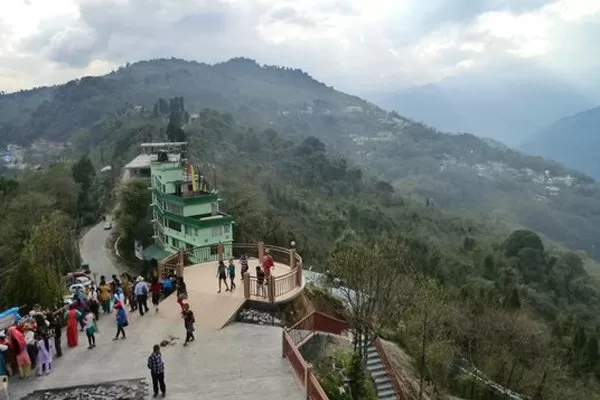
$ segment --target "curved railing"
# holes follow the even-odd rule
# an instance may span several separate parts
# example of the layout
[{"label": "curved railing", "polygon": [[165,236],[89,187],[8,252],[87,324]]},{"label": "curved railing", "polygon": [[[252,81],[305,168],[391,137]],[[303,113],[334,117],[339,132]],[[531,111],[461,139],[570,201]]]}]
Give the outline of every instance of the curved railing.
[{"label": "curved railing", "polygon": [[[208,262],[213,262],[230,258],[239,259],[243,253],[248,257],[249,273],[243,276],[245,297],[274,303],[279,299],[289,295],[302,286],[303,282],[302,273],[302,257],[293,249],[269,245],[260,242],[256,244],[239,243],[194,247],[196,248],[183,249],[178,252],[168,256],[160,262],[161,270],[171,271],[177,275],[182,275],[184,266]],[[260,260],[267,248],[275,263],[283,264],[290,267],[290,271],[278,276],[273,276],[265,280],[264,284],[259,284],[256,276],[252,275],[256,266],[261,264]]]}]

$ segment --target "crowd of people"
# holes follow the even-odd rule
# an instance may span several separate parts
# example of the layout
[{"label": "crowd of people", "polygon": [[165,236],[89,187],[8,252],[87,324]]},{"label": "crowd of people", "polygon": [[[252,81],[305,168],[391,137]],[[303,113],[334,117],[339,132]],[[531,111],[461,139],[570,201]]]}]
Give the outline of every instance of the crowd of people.
[{"label": "crowd of people", "polygon": [[[40,376],[51,373],[54,358],[62,357],[62,330],[66,330],[67,347],[73,348],[79,346],[79,333],[84,331],[87,338],[87,348],[91,350],[96,348],[96,335],[99,331],[97,322],[103,314],[114,314],[116,332],[113,340],[127,339],[126,329],[129,324],[128,307],[130,313],[138,311],[141,317],[149,312],[148,297],[157,313],[161,299],[176,291],[186,334],[184,347],[195,340],[195,317],[187,300],[187,288],[183,277],[177,277],[172,273],[166,273],[160,277],[155,277],[150,284],[141,276],[135,278],[124,272],[120,277],[112,274],[112,280],[108,283],[105,276],[101,276],[99,282],[77,290],[68,306],[54,310],[43,310],[38,306],[34,306],[31,312],[12,326],[0,332],[0,376],[19,376],[22,380],[30,377],[33,370]],[[160,349],[155,347],[147,363],[151,372],[155,397],[161,391],[165,395],[164,370]],[[227,291],[235,290],[236,270],[234,260],[230,259],[228,265],[220,260],[217,267],[218,289],[219,294],[223,283]],[[259,291],[264,294],[264,286],[269,280],[275,263],[267,248],[260,266],[255,267]],[[247,255],[240,256],[241,275],[249,271]]]},{"label": "crowd of people", "polygon": [[185,284],[182,277],[178,281],[173,274],[166,274],[159,279],[155,277],[150,285],[141,275],[134,280],[131,275],[125,273],[120,276],[114,275],[109,283],[103,275],[98,285],[93,283],[84,289],[77,289],[69,305],[52,310],[42,310],[37,304],[27,316],[19,319],[16,323],[5,330],[0,331],[0,376],[19,376],[22,380],[30,377],[33,370],[40,376],[51,373],[53,359],[63,356],[62,345],[63,330],[65,330],[67,346],[72,348],[79,346],[79,333],[84,332],[87,338],[88,349],[96,349],[96,335],[99,331],[97,323],[102,314],[114,314],[116,329],[114,340],[126,338],[126,328],[129,324],[129,318],[125,307],[129,306],[129,312],[138,311],[142,316],[149,311],[148,297],[150,297],[154,308],[158,313],[160,300],[176,290],[180,292],[185,291]]}]

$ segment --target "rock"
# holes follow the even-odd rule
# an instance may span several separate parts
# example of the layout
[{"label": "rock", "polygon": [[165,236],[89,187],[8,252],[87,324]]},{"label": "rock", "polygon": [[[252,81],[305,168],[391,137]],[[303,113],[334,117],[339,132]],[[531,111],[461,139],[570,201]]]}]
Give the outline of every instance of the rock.
[{"label": "rock", "polygon": [[282,321],[278,318],[270,313],[256,310],[252,309],[242,309],[238,314],[236,320],[240,322],[250,323],[262,325],[268,325],[283,326]]},{"label": "rock", "polygon": [[22,399],[25,400],[141,400],[145,399],[148,391],[147,384],[144,379],[134,379],[132,380],[127,380],[101,383],[93,385],[86,385],[56,389],[47,389],[34,392]]}]

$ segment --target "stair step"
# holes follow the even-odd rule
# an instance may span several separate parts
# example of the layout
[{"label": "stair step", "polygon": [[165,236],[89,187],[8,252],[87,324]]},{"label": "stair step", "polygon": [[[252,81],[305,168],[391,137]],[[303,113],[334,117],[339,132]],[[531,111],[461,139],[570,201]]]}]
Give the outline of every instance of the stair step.
[{"label": "stair step", "polygon": [[386,371],[382,369],[378,370],[370,370],[371,375],[373,379],[375,379],[382,376],[388,377]]},{"label": "stair step", "polygon": [[369,358],[371,359],[367,359],[367,365],[373,365],[382,364],[381,360],[378,358]]},{"label": "stair step", "polygon": [[393,396],[393,398],[397,398],[395,396],[395,391],[394,393],[393,389],[386,389],[388,390],[380,391],[378,389],[378,398],[381,399],[381,397],[388,396]]},{"label": "stair step", "polygon": [[390,381],[389,380],[385,383],[380,385],[377,385],[376,384],[378,393],[379,393],[383,392],[387,390],[392,390],[393,392],[393,387]]},{"label": "stair step", "polygon": [[386,395],[382,396],[378,395],[378,400],[398,400],[396,395],[394,394],[390,394],[392,395]]},{"label": "stair step", "polygon": [[374,380],[376,385],[383,384],[389,382],[389,378],[386,373],[385,375],[381,375],[374,378],[372,379]]}]

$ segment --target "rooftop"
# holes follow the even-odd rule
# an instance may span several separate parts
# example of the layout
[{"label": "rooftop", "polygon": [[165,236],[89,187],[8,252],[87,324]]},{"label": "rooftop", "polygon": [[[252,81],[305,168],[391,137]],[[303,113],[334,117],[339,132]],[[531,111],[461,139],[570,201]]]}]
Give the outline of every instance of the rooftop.
[{"label": "rooftop", "polygon": [[[135,169],[150,168],[152,163],[158,161],[158,154],[141,154],[137,156],[125,166],[125,169]],[[181,158],[181,154],[172,153],[168,154],[169,162],[178,162]]]}]

